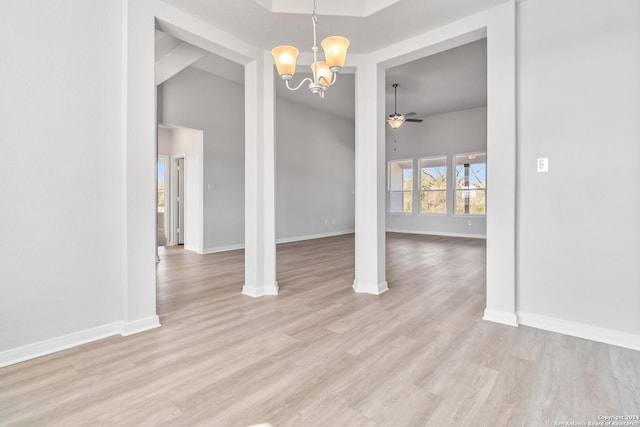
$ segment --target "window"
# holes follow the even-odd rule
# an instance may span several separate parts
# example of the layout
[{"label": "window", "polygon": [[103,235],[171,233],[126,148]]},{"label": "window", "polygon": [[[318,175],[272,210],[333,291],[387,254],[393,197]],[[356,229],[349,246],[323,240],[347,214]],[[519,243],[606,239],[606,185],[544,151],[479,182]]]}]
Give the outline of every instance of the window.
[{"label": "window", "polygon": [[486,205],[486,153],[472,153],[470,154],[458,155],[455,157],[456,175],[456,190],[455,213],[466,215],[485,215]]},{"label": "window", "polygon": [[389,194],[389,211],[392,213],[413,213],[413,159],[405,160],[390,161],[388,164],[389,178],[388,182]]},{"label": "window", "polygon": [[420,213],[426,213],[447,214],[446,200],[447,186],[447,160],[446,156],[423,158],[419,159],[420,173]]}]

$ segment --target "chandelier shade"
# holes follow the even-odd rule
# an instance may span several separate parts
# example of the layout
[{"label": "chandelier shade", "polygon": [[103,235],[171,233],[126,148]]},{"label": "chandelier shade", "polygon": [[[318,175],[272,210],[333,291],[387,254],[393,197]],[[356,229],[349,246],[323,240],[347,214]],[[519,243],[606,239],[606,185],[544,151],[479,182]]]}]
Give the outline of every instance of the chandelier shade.
[{"label": "chandelier shade", "polygon": [[340,70],[344,66],[346,59],[346,53],[350,44],[349,40],[341,36],[331,36],[324,39],[321,44],[325,56],[325,60],[330,68],[339,67]]},{"label": "chandelier shade", "polygon": [[299,53],[298,49],[292,46],[282,45],[274,48],[271,52],[275,62],[278,74],[284,79],[291,79],[295,73],[297,57]]},{"label": "chandelier shade", "polygon": [[325,87],[329,87],[332,81],[333,77],[333,73],[330,68],[326,61],[318,61],[310,66],[313,72],[315,82]]}]

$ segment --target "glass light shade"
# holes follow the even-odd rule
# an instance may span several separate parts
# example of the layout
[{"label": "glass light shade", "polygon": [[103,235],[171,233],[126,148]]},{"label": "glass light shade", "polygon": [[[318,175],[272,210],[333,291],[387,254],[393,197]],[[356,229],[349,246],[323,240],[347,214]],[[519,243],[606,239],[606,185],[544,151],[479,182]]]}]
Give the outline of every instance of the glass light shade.
[{"label": "glass light shade", "polygon": [[390,117],[387,121],[390,127],[394,129],[398,129],[404,122],[404,117],[400,116],[393,116],[395,117]]},{"label": "glass light shade", "polygon": [[288,76],[290,77],[294,75],[296,66],[296,62],[299,50],[292,46],[282,45],[274,48],[271,52],[275,62],[278,73],[281,76]]},{"label": "glass light shade", "polygon": [[321,43],[324,53],[326,61],[329,67],[343,67],[345,63],[347,50],[350,44],[349,40],[347,38],[339,36],[331,36],[324,39]]},{"label": "glass light shade", "polygon": [[328,65],[325,61],[318,61],[311,65],[311,68],[314,75],[314,79],[315,83],[321,84],[322,86],[329,87],[333,77],[333,74]]}]

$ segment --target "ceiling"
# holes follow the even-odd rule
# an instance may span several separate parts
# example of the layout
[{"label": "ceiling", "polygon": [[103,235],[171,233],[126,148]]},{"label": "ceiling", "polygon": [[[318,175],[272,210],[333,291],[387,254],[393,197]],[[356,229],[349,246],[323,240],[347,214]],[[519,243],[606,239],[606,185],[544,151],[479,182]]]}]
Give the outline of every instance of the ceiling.
[{"label": "ceiling", "polygon": [[483,106],[487,104],[487,71],[486,38],[477,41],[386,70],[386,99],[385,110],[388,115],[394,113],[394,98],[393,83],[398,83],[397,94],[397,103],[398,113],[403,114],[410,112],[415,112],[417,117],[424,117]]},{"label": "ceiling", "polygon": [[[318,24],[318,36],[319,40],[330,35],[341,35],[351,39],[350,53],[368,53],[489,8],[507,0],[317,0]],[[310,51],[312,44],[312,26],[310,17],[313,7],[313,0],[163,0],[163,1],[213,24],[218,28],[250,44],[267,51],[280,44],[291,44],[303,51]],[[368,16],[343,16],[350,13],[363,15],[370,12]],[[305,10],[306,5],[307,14],[299,13]],[[271,10],[291,12],[272,12]]]},{"label": "ceiling", "polygon": [[[386,74],[386,116],[394,112],[392,83],[398,83],[398,113],[416,112],[418,118],[486,105],[486,41],[484,39],[389,69]],[[351,50],[367,52],[408,37],[414,34],[500,3],[505,0],[396,0],[395,5],[383,8],[367,17],[322,16],[323,7],[327,14],[332,10],[344,9],[345,0],[318,0],[319,29],[328,21],[327,28],[335,24],[335,34],[345,35],[352,40]],[[270,12],[268,8],[282,8],[303,3],[299,0],[237,0],[230,2],[211,0],[163,0],[211,22],[236,36],[261,47],[266,50],[277,44],[288,43],[296,45],[303,35],[310,37],[311,23],[308,15]],[[355,80],[353,74],[339,74],[336,84],[328,90],[324,100],[306,90],[289,91],[276,75],[276,95],[280,97],[353,120],[355,116]],[[244,74],[242,66],[205,51],[191,66],[243,85]],[[158,32],[156,39],[156,58],[166,55],[182,42]],[[354,7],[372,7],[393,3],[393,0],[353,0]],[[296,84],[311,73],[296,73],[292,83]],[[312,44],[307,39],[299,42],[298,47]],[[385,31],[371,31],[370,28],[385,28]],[[357,41],[361,35],[366,35],[361,44]],[[420,14],[420,26],[414,19]]]}]

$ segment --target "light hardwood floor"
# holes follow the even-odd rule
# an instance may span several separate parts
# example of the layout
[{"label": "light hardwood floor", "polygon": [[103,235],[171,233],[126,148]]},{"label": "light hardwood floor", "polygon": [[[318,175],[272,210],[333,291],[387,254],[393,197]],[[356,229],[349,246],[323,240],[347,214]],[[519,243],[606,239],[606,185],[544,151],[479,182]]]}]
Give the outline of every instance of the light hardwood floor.
[{"label": "light hardwood floor", "polygon": [[158,266],[158,309],[163,327],[137,335],[110,338],[0,370],[0,425],[244,426],[268,422],[275,426],[549,426],[562,421],[597,421],[598,415],[640,414],[640,352],[525,327],[515,328],[482,321],[485,281],[485,249],[483,240],[388,234],[387,277],[391,290],[381,296],[356,295],[351,288],[354,270],[354,240],[352,235],[279,245],[278,250],[278,277],[281,295],[256,299],[240,295],[243,282],[243,253],[239,251],[200,256],[180,249],[167,250]]}]

